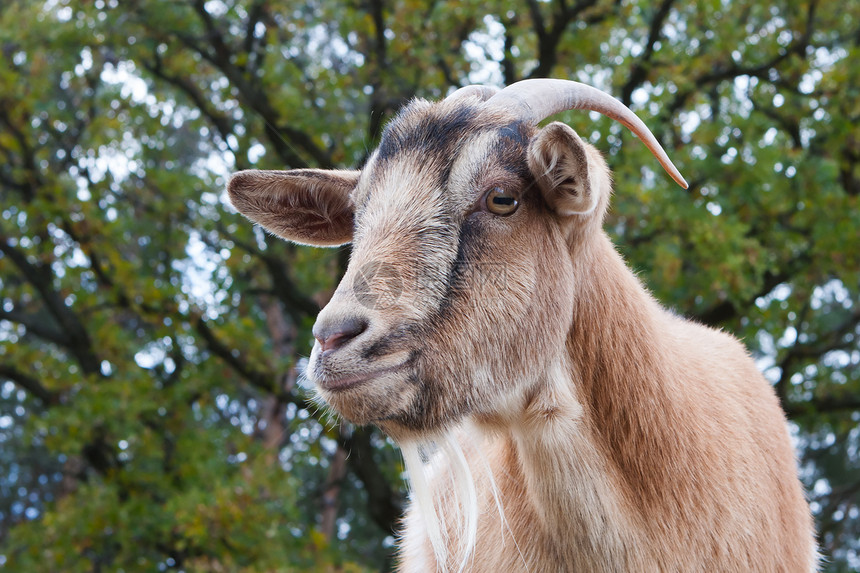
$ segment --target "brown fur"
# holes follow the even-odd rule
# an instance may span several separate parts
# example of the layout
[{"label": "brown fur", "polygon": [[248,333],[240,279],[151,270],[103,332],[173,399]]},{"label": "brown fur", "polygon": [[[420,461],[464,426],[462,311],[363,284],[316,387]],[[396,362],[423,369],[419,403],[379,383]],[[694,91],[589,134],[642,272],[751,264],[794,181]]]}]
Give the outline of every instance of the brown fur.
[{"label": "brown fur", "polygon": [[[475,571],[812,571],[817,567],[812,522],[798,479],[784,418],[773,392],[739,342],[729,335],[686,321],[661,308],[627,268],[600,227],[610,197],[610,176],[601,155],[564,124],[552,124],[541,130],[519,124],[515,117],[467,97],[435,104],[414,102],[387,129],[381,144],[350,191],[342,174],[321,192],[318,178],[301,171],[301,180],[315,183],[273,188],[272,175],[241,174],[230,183],[231,199],[246,215],[288,239],[326,244],[352,236],[354,251],[345,278],[317,321],[328,330],[359,316],[369,326],[336,350],[313,349],[308,372],[325,400],[344,417],[358,423],[375,423],[404,445],[452,431],[466,452],[479,494],[477,540],[468,566]],[[437,563],[421,508],[413,507],[406,519],[400,556],[402,571],[456,570],[463,531],[455,519],[441,515],[451,549],[444,563]],[[366,268],[381,262],[395,271],[403,291],[385,308],[363,305],[352,290]],[[512,215],[500,218],[485,210],[486,192],[496,186],[516,193],[521,207]],[[269,207],[297,204],[309,209],[322,196],[334,203],[309,219],[311,232],[299,217]],[[439,508],[459,501],[443,469],[430,486]],[[497,483],[504,518],[495,508],[490,479]],[[371,280],[371,288],[384,292],[387,283]],[[322,233],[322,219],[337,227]],[[348,203],[355,220],[343,214]],[[285,202],[283,192],[298,196]]]}]

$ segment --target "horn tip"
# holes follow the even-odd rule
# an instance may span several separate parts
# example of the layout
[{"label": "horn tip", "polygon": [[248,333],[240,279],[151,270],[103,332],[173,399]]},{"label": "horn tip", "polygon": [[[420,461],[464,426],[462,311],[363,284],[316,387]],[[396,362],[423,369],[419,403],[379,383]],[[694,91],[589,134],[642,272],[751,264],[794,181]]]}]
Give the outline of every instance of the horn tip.
[{"label": "horn tip", "polygon": [[678,185],[684,189],[689,189],[689,185],[685,179],[680,172],[670,160],[665,163],[661,162],[666,172]]}]

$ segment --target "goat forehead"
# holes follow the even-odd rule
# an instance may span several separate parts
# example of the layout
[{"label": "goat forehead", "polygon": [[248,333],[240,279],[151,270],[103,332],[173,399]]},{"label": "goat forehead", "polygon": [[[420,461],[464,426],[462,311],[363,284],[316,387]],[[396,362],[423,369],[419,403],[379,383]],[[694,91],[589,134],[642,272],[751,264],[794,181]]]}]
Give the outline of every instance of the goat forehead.
[{"label": "goat forehead", "polygon": [[519,124],[520,120],[506,110],[476,102],[470,103],[443,101],[434,104],[421,100],[416,100],[406,107],[386,125],[378,148],[379,158],[385,160],[397,156],[399,152],[405,149],[420,149],[427,153],[446,155],[450,156],[460,140],[482,130],[502,128],[511,124]]},{"label": "goat forehead", "polygon": [[356,219],[359,233],[383,225],[390,231],[405,228],[417,228],[431,226],[450,221],[456,211],[451,199],[447,186],[442,184],[441,169],[437,163],[425,161],[419,153],[411,151],[402,153],[396,162],[381,167],[376,161],[371,168],[373,173],[373,182],[364,197],[357,202],[358,211]]},{"label": "goat forehead", "polygon": [[448,113],[431,113],[426,110],[402,114],[387,128],[381,144],[365,166],[361,182],[353,197],[360,218],[364,211],[383,209],[402,219],[410,214],[429,216],[433,209],[447,209],[452,217],[473,205],[482,181],[497,175],[512,174],[526,179],[525,151],[530,134],[529,128],[519,121],[467,107]]},{"label": "goat forehead", "polygon": [[415,150],[434,157],[451,157],[462,139],[482,127],[480,108],[472,106],[461,106],[451,109],[443,103],[434,105],[419,101],[407,107],[386,126],[378,149],[377,160],[383,162],[395,159],[404,151]]}]

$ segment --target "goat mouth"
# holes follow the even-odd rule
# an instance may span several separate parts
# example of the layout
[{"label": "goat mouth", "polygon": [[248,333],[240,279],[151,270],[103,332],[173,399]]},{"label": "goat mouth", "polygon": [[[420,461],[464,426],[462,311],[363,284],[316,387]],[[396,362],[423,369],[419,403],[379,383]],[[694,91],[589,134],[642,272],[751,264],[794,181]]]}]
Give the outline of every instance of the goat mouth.
[{"label": "goat mouth", "polygon": [[327,391],[336,392],[348,390],[372,381],[381,377],[397,373],[406,368],[408,361],[407,362],[365,373],[359,373],[346,376],[336,377],[321,377],[316,382],[318,386]]}]

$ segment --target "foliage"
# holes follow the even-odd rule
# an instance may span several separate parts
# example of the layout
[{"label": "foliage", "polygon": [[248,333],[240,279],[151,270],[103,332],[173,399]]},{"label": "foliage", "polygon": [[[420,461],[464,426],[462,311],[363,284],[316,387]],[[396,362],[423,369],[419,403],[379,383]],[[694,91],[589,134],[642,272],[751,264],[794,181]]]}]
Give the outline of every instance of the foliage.
[{"label": "foliage", "polygon": [[402,466],[394,446],[376,431],[340,423],[313,403],[298,376],[314,316],[332,290],[348,252],[297,248],[264,235],[236,215],[221,192],[232,169],[361,165],[391,113],[413,96],[437,98],[468,82],[504,84],[528,77],[565,77],[590,83],[617,95],[648,123],[691,183],[689,191],[675,188],[628,131],[592,114],[568,113],[559,116],[604,151],[615,174],[616,194],[608,226],[623,253],[661,300],[681,313],[742,336],[774,385],[792,424],[830,571],[860,568],[860,240],[860,4],[829,2],[571,0],[481,2],[433,0],[312,0],[301,5],[281,0],[8,0],[0,6],[0,519],[0,564],[10,570],[362,571],[390,568],[393,529],[403,505]]}]

